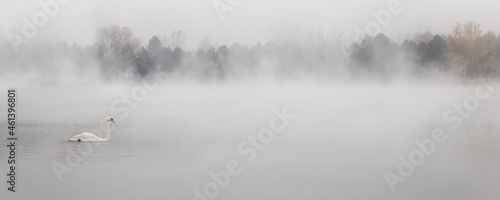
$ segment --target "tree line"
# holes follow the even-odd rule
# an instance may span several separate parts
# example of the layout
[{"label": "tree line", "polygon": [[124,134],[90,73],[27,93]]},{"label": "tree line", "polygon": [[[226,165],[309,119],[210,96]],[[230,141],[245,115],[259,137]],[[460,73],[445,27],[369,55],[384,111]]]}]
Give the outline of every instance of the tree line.
[{"label": "tree line", "polygon": [[401,74],[423,78],[435,72],[454,75],[464,78],[485,77],[497,77],[500,73],[500,36],[492,32],[483,32],[479,24],[472,22],[454,25],[452,33],[445,35],[420,34],[399,44],[393,41],[382,33],[374,36],[365,36],[363,40],[347,46],[334,42],[281,42],[269,41],[263,45],[259,43],[251,47],[236,43],[229,46],[224,45],[216,47],[200,48],[193,52],[183,50],[185,35],[181,30],[173,32],[168,42],[165,37],[153,36],[144,47],[130,28],[113,25],[98,30],[95,44],[83,47],[74,43],[70,45],[64,41],[56,44],[34,43],[22,46],[15,52],[5,41],[0,47],[0,61],[6,68],[27,71],[35,70],[50,74],[61,70],[65,70],[65,66],[72,66],[78,72],[96,70],[102,79],[108,80],[128,78],[135,79],[147,78],[156,75],[176,75],[206,79],[221,79],[249,75],[257,75],[263,71],[278,75],[289,76],[297,72],[314,73],[333,76],[340,75],[377,77],[382,79]]}]

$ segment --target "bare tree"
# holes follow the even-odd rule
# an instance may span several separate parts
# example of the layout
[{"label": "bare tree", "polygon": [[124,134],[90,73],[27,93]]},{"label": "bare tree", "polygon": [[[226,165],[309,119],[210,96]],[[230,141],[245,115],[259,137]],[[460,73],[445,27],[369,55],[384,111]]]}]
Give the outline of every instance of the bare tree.
[{"label": "bare tree", "polygon": [[459,72],[462,76],[467,77],[475,75],[486,75],[493,69],[494,61],[494,45],[495,35],[492,33],[483,34],[478,23],[472,21],[464,24],[457,23],[457,25],[453,27],[453,32],[448,36],[449,44],[449,48],[448,48],[452,63],[457,72]]},{"label": "bare tree", "polygon": [[140,45],[140,40],[134,36],[130,28],[126,27],[122,27],[115,25],[111,25],[113,26],[101,28],[97,33],[97,39],[96,43],[98,47],[99,58],[101,59],[102,69],[106,78],[118,77],[121,72],[125,72],[129,73],[131,69],[131,62],[139,49]]},{"label": "bare tree", "polygon": [[173,49],[177,48],[181,48],[182,49],[184,43],[185,35],[183,31],[181,30],[177,30],[179,31],[174,31],[172,34],[172,47]]}]

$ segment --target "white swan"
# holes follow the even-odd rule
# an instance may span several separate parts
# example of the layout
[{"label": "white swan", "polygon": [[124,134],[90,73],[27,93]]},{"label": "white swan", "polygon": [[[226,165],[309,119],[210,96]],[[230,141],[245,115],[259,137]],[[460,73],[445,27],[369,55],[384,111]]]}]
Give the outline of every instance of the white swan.
[{"label": "white swan", "polygon": [[109,115],[106,119],[106,130],[107,128],[106,136],[105,138],[101,138],[91,133],[89,133],[87,132],[76,135],[69,139],[69,141],[76,142],[101,142],[108,141],[110,138],[110,122],[111,122],[115,123],[114,119],[110,116]]}]

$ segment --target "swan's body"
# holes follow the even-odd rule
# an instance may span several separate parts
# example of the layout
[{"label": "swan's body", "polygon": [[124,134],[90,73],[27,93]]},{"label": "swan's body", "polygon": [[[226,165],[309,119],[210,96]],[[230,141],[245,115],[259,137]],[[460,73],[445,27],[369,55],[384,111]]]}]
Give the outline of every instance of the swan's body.
[{"label": "swan's body", "polygon": [[91,133],[85,132],[87,133],[83,133],[76,135],[69,139],[69,141],[76,142],[92,142],[96,141],[100,142],[104,141],[108,141],[109,139],[108,137],[104,138],[101,138]]},{"label": "swan's body", "polygon": [[113,122],[114,124],[114,121],[112,117],[107,117],[106,126],[106,134],[105,138],[101,138],[95,135],[96,134],[89,133],[87,132],[76,135],[69,139],[69,141],[76,142],[101,142],[108,141],[110,138],[110,122]]}]

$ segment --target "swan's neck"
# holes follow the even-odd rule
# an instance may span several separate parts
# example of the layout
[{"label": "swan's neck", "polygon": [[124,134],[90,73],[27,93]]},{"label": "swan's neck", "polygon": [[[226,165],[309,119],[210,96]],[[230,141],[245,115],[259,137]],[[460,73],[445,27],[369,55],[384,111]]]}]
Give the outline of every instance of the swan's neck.
[{"label": "swan's neck", "polygon": [[104,139],[102,140],[107,141],[110,139],[110,125],[109,121],[107,122],[106,123],[106,135]]}]

